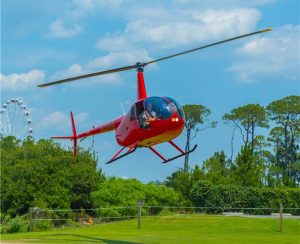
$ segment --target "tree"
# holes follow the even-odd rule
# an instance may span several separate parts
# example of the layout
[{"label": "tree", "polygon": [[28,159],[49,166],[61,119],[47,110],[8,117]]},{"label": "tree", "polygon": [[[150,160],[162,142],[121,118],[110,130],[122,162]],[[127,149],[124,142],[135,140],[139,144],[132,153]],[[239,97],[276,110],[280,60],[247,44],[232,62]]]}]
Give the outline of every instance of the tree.
[{"label": "tree", "polygon": [[272,155],[270,151],[268,149],[270,146],[270,144],[266,138],[262,135],[259,135],[255,137],[255,146],[254,150],[255,150],[257,156],[257,160],[256,164],[264,171],[263,176],[262,174],[264,184],[269,186],[273,186],[274,184],[271,173],[272,171],[271,167]]},{"label": "tree", "polygon": [[230,161],[225,159],[227,158],[226,157],[224,151],[220,151],[222,152],[217,152],[211,157],[208,160],[204,161],[203,166],[202,168],[205,174],[205,178],[210,182],[217,185],[220,184],[229,184],[231,183],[230,172]]},{"label": "tree", "polygon": [[[181,204],[182,198],[179,194],[172,189],[165,186],[166,185],[145,184],[135,179],[125,179],[112,177],[101,183],[98,190],[92,193],[93,204],[93,208],[99,208],[97,211],[97,216],[111,216],[109,217],[134,216],[137,212],[137,208],[131,206],[136,206],[137,201],[143,200],[145,206],[154,206],[152,207],[143,208],[144,213],[151,214],[157,214],[162,209],[157,206],[176,206]],[[127,206],[129,208],[121,208]]]},{"label": "tree", "polygon": [[273,129],[270,134],[270,141],[273,141],[276,157],[276,166],[279,166],[282,170],[282,180],[284,185],[289,186],[294,186],[300,183],[300,169],[299,154],[300,124],[300,96],[289,96],[282,99],[271,102],[267,107],[268,114],[270,119],[275,122],[278,126]]},{"label": "tree", "polygon": [[[194,138],[196,137],[197,133],[204,130],[204,129],[217,127],[216,126],[216,121],[210,122],[207,117],[212,113],[209,109],[202,105],[191,104],[183,105],[183,109],[185,114],[185,119],[186,139],[186,143],[185,150],[186,152],[190,150],[190,141]],[[184,171],[188,173],[189,167],[189,154],[187,154],[186,156],[185,154]],[[206,124],[204,127],[200,128],[199,126],[205,123]]]},{"label": "tree", "polygon": [[249,186],[261,186],[262,184],[263,174],[264,172],[262,167],[259,162],[257,155],[257,153],[252,153],[252,151],[250,145],[246,146],[243,146],[237,156],[234,164],[231,171],[235,180],[236,185]]},{"label": "tree", "polygon": [[1,159],[1,212],[10,214],[12,216],[20,215],[28,213],[29,207],[52,208],[68,209],[73,208],[91,208],[90,192],[96,190],[103,176],[101,171],[97,170],[97,163],[93,158],[89,151],[80,150],[75,161],[72,155],[72,152],[64,149],[58,144],[50,140],[40,140],[36,142],[30,139],[22,141],[17,140],[13,137],[0,137]]},{"label": "tree", "polygon": [[235,126],[233,128],[239,128],[241,133],[245,148],[247,147],[250,141],[251,147],[251,152],[254,152],[255,137],[255,133],[256,127],[268,128],[268,120],[266,112],[264,108],[258,104],[249,104],[234,109],[229,113],[224,115],[223,118],[226,124]]},{"label": "tree", "polygon": [[165,182],[166,186],[170,187],[179,192],[183,195],[182,196],[186,197],[189,195],[192,185],[190,179],[190,175],[188,171],[185,171],[181,169],[178,170],[172,173],[172,175],[167,177]]},{"label": "tree", "polygon": [[200,180],[204,180],[204,174],[202,170],[200,169],[198,165],[195,165],[195,168],[190,171],[185,171],[182,169],[180,169],[172,173],[172,175],[167,177],[165,181],[165,185],[172,188],[178,192],[179,192],[186,198],[188,198],[192,187],[194,183]]}]

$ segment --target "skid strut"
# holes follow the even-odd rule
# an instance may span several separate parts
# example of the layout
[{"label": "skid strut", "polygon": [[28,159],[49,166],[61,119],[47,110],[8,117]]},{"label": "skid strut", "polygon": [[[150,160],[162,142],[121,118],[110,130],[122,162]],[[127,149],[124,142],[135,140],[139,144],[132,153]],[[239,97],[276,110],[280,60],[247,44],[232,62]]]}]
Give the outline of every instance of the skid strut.
[{"label": "skid strut", "polygon": [[163,163],[167,163],[183,156],[193,152],[197,147],[197,145],[196,145],[190,150],[186,152],[185,152],[176,145],[173,141],[169,141],[170,144],[180,152],[180,154],[176,156],[169,159],[167,159],[164,157],[157,151],[152,147],[148,147],[150,150],[163,160],[162,164]]},{"label": "skid strut", "polygon": [[111,157],[113,158],[104,164],[109,164],[122,158],[134,152],[137,148],[137,143],[135,143],[133,147],[129,148],[126,153],[125,153],[120,156],[117,156],[126,148],[124,147],[120,149],[113,157]]}]

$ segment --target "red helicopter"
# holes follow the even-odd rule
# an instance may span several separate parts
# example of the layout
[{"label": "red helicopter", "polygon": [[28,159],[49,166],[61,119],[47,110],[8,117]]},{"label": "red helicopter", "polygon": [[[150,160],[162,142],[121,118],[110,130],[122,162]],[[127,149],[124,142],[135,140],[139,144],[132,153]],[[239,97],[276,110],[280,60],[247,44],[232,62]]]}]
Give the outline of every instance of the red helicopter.
[{"label": "red helicopter", "polygon": [[[139,62],[133,65],[114,69],[97,72],[46,83],[39,85],[39,87],[45,87],[59,84],[75,80],[112,73],[135,69],[137,70],[137,101],[132,105],[130,110],[124,115],[102,125],[93,128],[83,133],[77,134],[73,114],[71,111],[71,119],[73,136],[62,136],[50,137],[57,139],[68,139],[73,141],[74,149],[74,156],[76,158],[77,140],[103,133],[114,131],[117,143],[122,147],[106,164],[111,163],[134,152],[139,147],[144,147],[148,148],[166,163],[190,153],[196,149],[197,144],[190,150],[185,152],[172,141],[172,140],[180,135],[184,128],[185,123],[183,110],[179,103],[169,97],[156,97],[158,96],[147,97],[147,94],[145,85],[143,72],[146,65],[164,60],[185,54],[231,41],[253,35],[265,32],[272,30],[270,28],[238,36],[196,48],[157,59],[149,62],[141,63]],[[177,150],[180,154],[171,158],[167,159],[152,147],[163,142],[167,142]],[[120,154],[125,148],[128,148],[126,153]]]}]

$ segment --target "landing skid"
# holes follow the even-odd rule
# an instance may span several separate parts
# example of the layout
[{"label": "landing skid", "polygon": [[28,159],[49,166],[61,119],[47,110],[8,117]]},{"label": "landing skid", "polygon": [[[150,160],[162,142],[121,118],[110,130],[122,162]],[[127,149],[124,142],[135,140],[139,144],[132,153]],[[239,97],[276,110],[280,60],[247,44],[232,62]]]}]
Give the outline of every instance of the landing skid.
[{"label": "landing skid", "polygon": [[181,157],[193,152],[197,147],[197,145],[196,145],[193,147],[194,148],[184,153],[174,157],[162,162],[163,163],[167,163]]},{"label": "landing skid", "polygon": [[[197,145],[196,145],[190,150],[186,152],[185,152],[177,146],[174,142],[170,141],[169,142],[170,144],[180,152],[180,154],[174,157],[167,159],[164,157],[157,151],[152,147],[148,147],[151,151],[161,158],[164,161],[161,163],[168,163],[176,159],[186,155],[193,152],[197,147]],[[118,156],[126,147],[121,148],[121,149],[112,157],[113,158],[104,164],[109,164],[122,158],[134,152],[137,148],[137,143],[135,143],[133,147],[129,148],[128,151],[120,156]]]}]

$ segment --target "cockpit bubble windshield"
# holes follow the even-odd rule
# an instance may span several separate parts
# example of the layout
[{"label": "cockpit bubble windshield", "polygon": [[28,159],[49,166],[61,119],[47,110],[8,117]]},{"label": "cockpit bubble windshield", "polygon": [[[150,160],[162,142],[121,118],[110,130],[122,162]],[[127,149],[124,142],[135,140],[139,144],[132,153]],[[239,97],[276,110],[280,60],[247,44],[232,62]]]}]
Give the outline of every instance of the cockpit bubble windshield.
[{"label": "cockpit bubble windshield", "polygon": [[165,97],[165,99],[167,99],[170,103],[174,109],[176,113],[177,113],[180,118],[184,119],[184,112],[182,108],[178,102],[172,98],[168,97]]},{"label": "cockpit bubble windshield", "polygon": [[146,99],[145,99],[144,103],[145,111],[147,115],[147,117],[161,119],[166,119],[170,118],[174,111],[172,107],[168,102],[168,101],[160,97],[150,97]]}]

